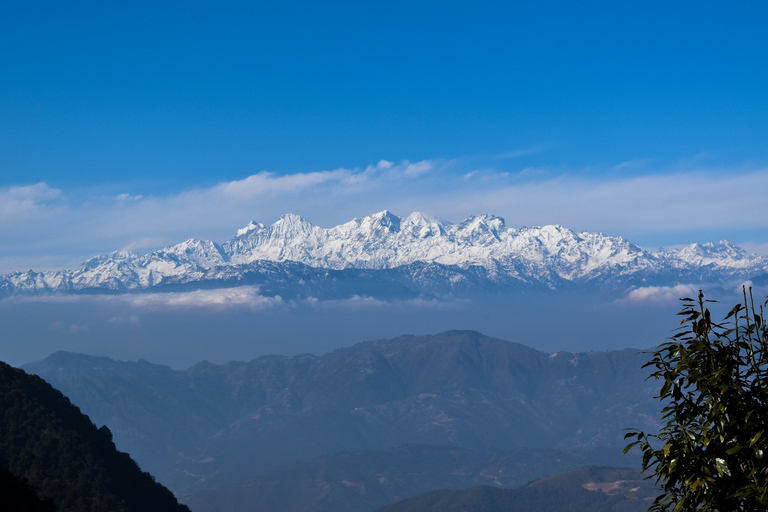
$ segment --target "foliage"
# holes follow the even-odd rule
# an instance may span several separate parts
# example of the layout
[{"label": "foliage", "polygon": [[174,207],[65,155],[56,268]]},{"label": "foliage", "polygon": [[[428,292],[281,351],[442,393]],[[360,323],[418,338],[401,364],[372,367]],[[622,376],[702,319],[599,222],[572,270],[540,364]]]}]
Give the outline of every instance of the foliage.
[{"label": "foliage", "polygon": [[[148,473],[142,472],[128,454],[117,451],[108,428],[103,427],[99,429],[64,396],[41,379],[0,362],[0,465],[16,477],[28,482],[39,496],[53,503],[58,510],[72,512],[188,512],[188,507],[179,504],[171,492],[153,479]],[[5,510],[6,503],[0,502],[0,509]]]},{"label": "foliage", "polygon": [[31,512],[56,512],[56,507],[51,499],[45,500],[41,499],[33,486],[29,484],[26,480],[13,474],[6,468],[0,465],[0,504],[4,510]]},{"label": "foliage", "polygon": [[713,323],[708,307],[701,290],[697,300],[685,297],[680,331],[658,347],[645,367],[655,368],[650,377],[663,381],[658,398],[663,402],[662,427],[658,436],[634,430],[624,437],[636,439],[625,448],[624,453],[638,444],[642,452],[643,472],[653,472],[647,478],[655,478],[662,491],[649,509],[655,511],[717,511],[722,512],[768,510],[768,436],[765,431],[768,420],[768,333],[761,306],[756,310],[750,287],[748,295],[744,289],[744,302],[731,309],[721,324]]}]

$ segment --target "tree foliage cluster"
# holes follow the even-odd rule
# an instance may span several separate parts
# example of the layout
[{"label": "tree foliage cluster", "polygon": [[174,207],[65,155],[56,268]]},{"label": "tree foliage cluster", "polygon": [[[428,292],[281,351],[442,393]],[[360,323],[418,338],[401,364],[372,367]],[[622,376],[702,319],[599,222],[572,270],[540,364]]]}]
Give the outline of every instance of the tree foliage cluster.
[{"label": "tree foliage cluster", "polygon": [[0,465],[31,484],[40,496],[53,502],[58,510],[78,512],[161,511],[188,511],[187,507],[178,504],[172,493],[152,478],[148,473],[142,472],[128,454],[117,451],[108,428],[103,427],[99,429],[64,396],[41,379],[0,362]]},{"label": "tree foliage cluster", "polygon": [[45,500],[41,499],[35,489],[26,480],[15,475],[4,467],[0,466],[0,506],[5,510],[31,512],[55,512],[56,510],[52,500]]},{"label": "tree foliage cluster", "polygon": [[683,297],[682,325],[669,341],[660,345],[645,366],[653,369],[651,376],[662,383],[658,397],[662,402],[662,427],[657,435],[634,430],[625,436],[633,440],[624,451],[640,445],[643,471],[655,478],[662,491],[651,506],[651,511],[712,511],[727,512],[768,510],[768,334],[764,314],[765,303],[756,307],[750,290],[743,289],[744,302],[734,306],[720,324],[713,322],[708,303],[716,301],[705,300],[701,291],[696,299]]}]

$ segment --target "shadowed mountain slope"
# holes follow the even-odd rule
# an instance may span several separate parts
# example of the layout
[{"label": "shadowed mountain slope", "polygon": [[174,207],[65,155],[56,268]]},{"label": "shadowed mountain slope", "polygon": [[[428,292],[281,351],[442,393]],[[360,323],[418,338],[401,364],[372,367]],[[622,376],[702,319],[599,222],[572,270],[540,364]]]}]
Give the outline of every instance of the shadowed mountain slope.
[{"label": "shadowed mountain slope", "polygon": [[0,466],[7,468],[10,473],[29,482],[40,496],[53,502],[59,511],[107,512],[124,511],[148,512],[185,511],[188,507],[178,504],[172,493],[156,481],[150,474],[142,472],[128,454],[116,451],[109,428],[103,427],[99,429],[64,396],[40,378],[0,362]]},{"label": "shadowed mountain slope", "polygon": [[2,504],[3,510],[33,512],[55,512],[56,508],[50,499],[46,500],[41,499],[33,486],[32,486],[24,479],[17,476],[4,467],[0,466],[0,504]]},{"label": "shadowed mountain slope", "polygon": [[517,450],[511,451],[489,450],[476,451],[444,446],[412,445],[381,451],[368,450],[360,452],[325,455],[295,464],[250,480],[216,489],[204,490],[184,500],[196,512],[235,512],[249,510],[264,512],[369,512],[386,505],[436,489],[461,489],[481,485],[510,488],[520,486],[534,478],[582,466],[585,458],[605,464],[622,465],[627,463],[617,450],[592,451],[587,454],[578,451],[532,450]]},{"label": "shadowed mountain slope", "polygon": [[482,486],[456,491],[443,490],[431,492],[380,508],[377,512],[528,512],[553,511],[584,512],[646,512],[653,499],[657,494],[652,485],[641,479],[637,470],[632,469],[602,468],[591,467],[566,472],[536,481],[517,489],[504,489],[487,486]]},{"label": "shadowed mountain slope", "polygon": [[362,343],[323,355],[267,356],[248,362],[233,362],[222,365],[201,363],[183,372],[141,361],[128,363],[61,352],[25,368],[51,381],[96,420],[109,425],[120,445],[176,491],[184,494],[248,479],[294,462],[329,453],[387,449],[412,444],[447,445],[471,449],[586,449],[623,446],[623,428],[630,426],[652,430],[658,423],[658,406],[652,398],[655,385],[644,381],[643,357],[633,350],[576,354],[547,354],[519,344],[491,338],[469,331],[452,331],[433,336],[408,336]]}]

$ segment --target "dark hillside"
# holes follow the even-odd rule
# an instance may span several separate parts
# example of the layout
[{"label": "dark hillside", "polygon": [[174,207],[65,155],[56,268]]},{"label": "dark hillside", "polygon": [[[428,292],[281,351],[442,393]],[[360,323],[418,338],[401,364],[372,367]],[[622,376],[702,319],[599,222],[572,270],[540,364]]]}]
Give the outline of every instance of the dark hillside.
[{"label": "dark hillside", "polygon": [[188,507],[178,504],[173,494],[160,484],[149,474],[141,471],[133,460],[125,453],[116,451],[109,428],[103,427],[99,429],[64,396],[40,378],[0,362],[0,466],[6,467],[13,474],[28,481],[41,497],[52,500],[59,512],[111,512],[120,511],[155,512],[186,511]]},{"label": "dark hillside", "polygon": [[56,508],[50,499],[46,500],[41,499],[34,488],[25,480],[15,475],[5,468],[0,465],[0,505],[2,505],[2,510],[32,512],[55,512]]}]

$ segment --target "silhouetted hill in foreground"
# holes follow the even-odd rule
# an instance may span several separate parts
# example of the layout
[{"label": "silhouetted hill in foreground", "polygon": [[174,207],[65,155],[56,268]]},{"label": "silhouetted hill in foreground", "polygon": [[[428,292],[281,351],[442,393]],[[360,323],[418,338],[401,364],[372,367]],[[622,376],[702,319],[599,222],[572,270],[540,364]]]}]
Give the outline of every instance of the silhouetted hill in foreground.
[{"label": "silhouetted hill in foreground", "polygon": [[55,512],[56,508],[50,499],[46,500],[41,499],[34,488],[25,480],[15,475],[5,468],[0,465],[0,508],[5,511],[42,512]]},{"label": "silhouetted hill in foreground", "polygon": [[434,491],[380,508],[376,512],[552,512],[558,511],[577,512],[646,512],[653,499],[657,494],[652,485],[639,477],[639,471],[631,469],[603,468],[592,467],[566,472],[536,481],[517,489],[504,489],[488,486],[480,486],[457,491],[443,490]]},{"label": "silhouetted hill in foreground", "polygon": [[[29,482],[40,497],[51,500],[59,512],[188,512],[187,506],[179,505],[171,492],[160,484],[149,474],[141,471],[128,454],[116,451],[109,428],[99,429],[64,396],[40,378],[0,362],[0,466],[8,469],[10,473]],[[6,503],[2,503],[2,510],[14,510]]]},{"label": "silhouetted hill in foreground", "polygon": [[[183,372],[144,361],[128,362],[61,352],[24,368],[38,374],[65,393],[94,420],[110,426],[121,449],[127,451],[178,494],[188,496],[200,490],[248,480],[292,463],[331,453],[383,450],[414,444],[454,446],[474,450],[587,450],[610,448],[620,451],[624,445],[623,428],[633,427],[651,431],[658,428],[659,405],[654,397],[657,383],[644,381],[648,373],[641,368],[646,356],[629,349],[606,352],[548,354],[517,343],[491,338],[473,331],[452,331],[432,336],[407,336],[361,343],[323,355],[267,356],[248,362],[232,362],[220,365],[203,362]],[[581,465],[600,463],[585,456]]]}]

